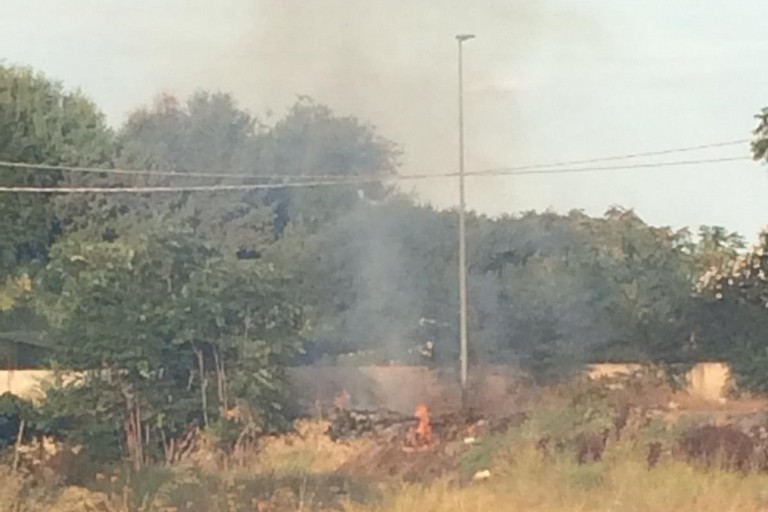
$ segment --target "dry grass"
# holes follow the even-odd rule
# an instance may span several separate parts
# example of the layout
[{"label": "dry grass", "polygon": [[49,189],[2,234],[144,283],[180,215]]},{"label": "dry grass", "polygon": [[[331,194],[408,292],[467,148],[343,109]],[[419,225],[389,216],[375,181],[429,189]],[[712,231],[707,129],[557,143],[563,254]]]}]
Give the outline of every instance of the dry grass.
[{"label": "dry grass", "polygon": [[262,443],[257,454],[247,463],[246,468],[251,471],[285,473],[330,473],[335,471],[362,452],[371,446],[372,441],[366,440],[354,440],[343,443],[333,442],[326,433],[329,423],[324,421],[299,421],[296,425],[296,430],[293,434],[266,439]]},{"label": "dry grass", "polygon": [[[721,470],[702,471],[666,456],[651,471],[647,467],[645,445],[650,441],[663,441],[668,446],[679,433],[660,418],[642,427],[628,427],[622,442],[610,444],[601,462],[578,465],[573,453],[551,453],[547,459],[533,447],[542,435],[569,437],[578,429],[602,428],[609,417],[603,409],[607,400],[593,382],[580,382],[544,390],[532,396],[528,423],[504,435],[488,436],[472,447],[461,446],[445,457],[456,463],[459,475],[468,478],[477,470],[490,469],[490,479],[460,486],[455,478],[419,485],[392,484],[374,459],[368,463],[375,481],[364,481],[353,463],[368,452],[378,453],[373,439],[334,444],[326,435],[327,423],[316,421],[299,422],[295,433],[261,440],[257,448],[237,460],[195,459],[173,467],[154,466],[130,475],[119,471],[98,476],[88,489],[58,486],[13,473],[0,464],[0,512],[16,512],[100,510],[107,512],[157,512],[171,510],[190,512],[317,511],[337,510],[341,502],[346,512],[450,512],[522,511],[567,512],[579,511],[664,512],[755,511],[768,509],[768,474],[744,475]],[[655,409],[668,401],[668,391],[652,383],[630,383],[611,397],[616,401]],[[351,467],[354,480],[335,473]]]},{"label": "dry grass", "polygon": [[[407,485],[392,487],[382,493],[384,498],[368,504],[346,502],[346,512],[430,512],[533,511],[556,512],[590,511],[662,512],[755,511],[768,509],[768,475],[753,474],[745,476],[721,470],[701,471],[683,463],[667,459],[651,470],[647,470],[644,450],[626,443],[612,446],[600,463],[579,465],[569,456],[546,460],[521,436],[506,436],[509,444],[500,447],[490,464],[491,479],[463,486],[441,481],[427,485]],[[265,450],[263,460],[251,462],[251,470],[241,468],[215,473],[191,468],[159,469],[135,476],[132,484],[137,494],[129,507],[123,509],[118,482],[115,490],[100,489],[114,512],[159,511],[172,509],[204,512],[219,511],[252,511],[259,502],[267,503],[269,512],[304,510],[330,510],[336,507],[328,498],[328,489],[341,483],[327,478],[330,472],[355,452],[360,447],[325,444],[321,425],[303,425],[302,436],[292,440],[275,438]],[[58,498],[31,496],[23,478],[0,467],[0,512],[51,510],[72,512],[92,497],[59,490]]]},{"label": "dry grass", "polygon": [[667,462],[652,470],[647,469],[641,453],[625,450],[615,450],[601,463],[580,466],[568,460],[545,461],[533,450],[527,449],[515,455],[515,460],[498,461],[490,480],[460,488],[443,483],[427,486],[405,486],[380,505],[370,507],[349,505],[346,512],[403,512],[417,510],[421,512],[486,511],[540,511],[559,512],[588,511],[665,512],[750,511],[765,510],[768,505],[768,475],[742,475],[721,471],[701,472],[683,463]]},{"label": "dry grass", "polygon": [[18,509],[20,500],[21,500],[24,487],[24,483],[23,478],[15,474],[6,466],[0,466],[0,512],[14,512]]}]

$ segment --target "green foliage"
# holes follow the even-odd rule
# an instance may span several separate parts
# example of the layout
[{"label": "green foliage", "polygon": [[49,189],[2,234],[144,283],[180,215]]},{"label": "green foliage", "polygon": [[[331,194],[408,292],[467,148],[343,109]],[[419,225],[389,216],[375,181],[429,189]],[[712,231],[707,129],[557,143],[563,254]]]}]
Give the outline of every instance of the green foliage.
[{"label": "green foliage", "polygon": [[8,393],[0,394],[0,450],[12,445],[16,442],[18,436],[22,421],[26,422],[25,429],[28,432],[24,439],[28,438],[30,433],[36,430],[35,419],[36,421],[36,413],[33,404]]},{"label": "green foliage", "polygon": [[488,469],[496,458],[509,455],[510,448],[517,444],[521,438],[521,433],[519,428],[515,428],[501,434],[492,434],[486,435],[478,440],[459,456],[458,461],[458,467],[459,473],[462,479],[467,480],[471,478],[479,471]]},{"label": "green foliage", "polygon": [[589,232],[595,237],[590,247],[595,255],[591,263],[593,271],[598,271],[607,278],[609,288],[604,305],[609,314],[611,330],[608,346],[601,350],[604,359],[677,361],[684,357],[682,351],[688,328],[686,312],[693,286],[693,273],[687,261],[688,237],[686,232],[674,232],[665,228],[655,228],[647,225],[631,211],[614,209],[607,212],[604,219],[588,222]]},{"label": "green foliage", "polygon": [[529,428],[538,435],[548,435],[557,440],[570,441],[576,436],[583,433],[598,433],[602,430],[612,426],[610,414],[607,404],[599,404],[598,408],[585,405],[575,407],[542,409],[531,416]]},{"label": "green foliage", "polygon": [[768,107],[761,110],[755,117],[758,121],[758,125],[753,132],[755,137],[751,144],[752,148],[752,153],[754,160],[760,160],[765,159],[768,155]]},{"label": "green foliage", "polygon": [[455,350],[446,344],[455,331],[451,329],[456,320],[457,297],[455,283],[455,220],[434,210],[417,208],[407,201],[394,199],[379,205],[361,204],[352,211],[315,232],[292,225],[280,241],[265,254],[270,260],[284,264],[300,285],[295,292],[307,306],[311,329],[307,335],[330,343],[332,350],[353,352],[374,349],[380,361],[391,360],[418,362],[417,338],[423,319],[430,319],[435,325],[439,335],[436,356],[442,361],[452,360]]},{"label": "green foliage", "polygon": [[749,251],[729,258],[710,268],[703,276],[700,282],[702,297],[702,316],[706,316],[708,321],[702,323],[710,329],[700,334],[700,342],[710,354],[714,352],[731,364],[736,376],[736,385],[742,389],[763,392],[768,391],[768,345],[764,334],[768,324],[768,235],[764,232],[760,237],[759,243]]},{"label": "green foliage", "polygon": [[585,381],[570,383],[564,391],[565,403],[547,404],[533,410],[525,424],[524,429],[528,436],[535,436],[539,438],[547,436],[554,440],[562,441],[567,444],[582,434],[598,434],[613,427],[613,412],[608,390],[599,384]]},{"label": "green foliage", "polygon": [[249,154],[255,150],[256,122],[250,115],[239,109],[231,96],[221,93],[200,92],[190,97],[184,106],[171,96],[160,96],[151,108],[140,109],[133,113],[120,132],[118,139],[118,160],[121,166],[139,169],[154,169],[181,172],[193,172],[224,173],[243,172],[247,170]]},{"label": "green foliage", "polygon": [[[0,205],[0,324],[16,325],[6,318],[22,310],[30,326],[44,318],[60,365],[85,372],[84,380],[49,395],[50,425],[65,425],[72,437],[111,455],[127,446],[128,424],[138,418],[148,458],[154,457],[195,422],[241,429],[244,423],[229,424],[222,413],[235,407],[247,411],[247,425],[261,432],[282,428],[291,411],[286,408],[286,366],[295,362],[301,334],[333,356],[349,352],[368,362],[454,364],[458,353],[456,215],[419,206],[384,183],[398,169],[399,149],[368,124],[302,97],[275,125],[267,126],[243,109],[228,94],[197,93],[183,103],[165,95],[150,107],[137,110],[113,137],[96,108],[85,98],[25,69],[0,68],[0,160],[176,171],[176,176],[66,174],[0,169],[1,184],[122,186],[250,183],[268,176],[365,177],[380,181],[359,185],[200,194],[124,195],[61,197],[6,195]],[[725,358],[733,364],[744,387],[766,391],[768,351],[762,334],[767,327],[766,242],[743,258],[744,239],[719,227],[702,227],[695,242],[688,232],[650,226],[630,210],[614,208],[602,215],[530,213],[493,219],[471,213],[468,219],[471,355],[474,360],[517,363],[542,383],[566,379],[588,362],[632,360],[685,365],[702,358]],[[756,158],[765,158],[766,119],[764,111],[753,150]],[[551,421],[573,426],[567,417]]]},{"label": "green foliage", "polygon": [[[378,134],[372,126],[364,124],[354,117],[338,117],[328,107],[317,104],[307,97],[302,97],[290,110],[287,116],[278,122],[265,136],[261,144],[259,165],[263,174],[343,177],[343,176],[386,177],[395,173],[398,165],[399,152],[395,144]],[[277,213],[276,226],[279,232],[290,222],[298,222],[314,230],[338,218],[339,214],[347,214],[360,202],[359,193],[372,200],[381,200],[391,191],[380,182],[359,185],[298,189],[275,190],[267,195],[267,199]]]},{"label": "green foliage", "polygon": [[[249,402],[264,428],[279,428],[286,385],[284,366],[297,350],[296,333],[301,325],[300,309],[282,297],[282,279],[262,263],[227,258],[182,230],[147,225],[142,235],[110,242],[70,236],[53,246],[50,262],[38,278],[40,309],[45,312],[56,347],[57,362],[67,368],[85,373],[84,380],[52,392],[48,400],[62,423],[69,426],[78,441],[105,452],[116,437],[137,436],[146,444],[146,457],[157,457],[159,448],[168,452],[170,441],[182,435],[191,426],[218,415],[234,404],[233,396]],[[131,425],[131,421],[142,427],[140,435]]]},{"label": "green foliage", "polygon": [[647,426],[641,430],[638,437],[641,446],[647,446],[652,443],[660,443],[662,446],[671,448],[680,437],[686,426],[678,424],[671,426],[661,418],[653,418]]},{"label": "green foliage", "polygon": [[[111,148],[111,135],[105,124],[103,116],[90,101],[77,92],[64,91],[60,84],[25,68],[0,66],[0,160],[16,162],[75,165],[101,165],[108,161]],[[0,199],[0,283],[4,283],[9,276],[18,277],[38,269],[46,256],[49,245],[58,232],[57,200],[45,195],[4,193]],[[67,184],[67,178],[58,171],[34,171],[0,167],[0,186],[53,186],[60,183]],[[15,297],[6,290],[0,292],[7,300],[1,308],[8,309],[16,305]]]},{"label": "green foliage", "polygon": [[107,386],[102,381],[91,379],[82,385],[69,385],[61,388],[55,387],[48,390],[46,399],[39,410],[42,430],[55,432],[57,436],[73,444],[88,447],[88,458],[99,464],[106,464],[118,460],[123,456],[124,442],[120,419],[123,415],[122,398],[116,386]]},{"label": "green foliage", "polygon": [[[692,286],[704,260],[713,261],[738,248],[739,238],[712,227],[702,230],[701,244],[693,243],[687,233],[651,227],[630,211],[614,209],[601,218],[592,218],[575,211],[567,215],[527,213],[519,217],[488,218],[470,215],[468,225],[471,356],[480,360],[517,362],[543,383],[567,378],[589,361],[647,361],[674,363],[691,361],[702,354],[689,342],[699,331],[702,318]],[[435,345],[433,362],[447,364],[457,358],[456,219],[452,214],[416,206],[404,197],[392,197],[380,204],[361,204],[348,214],[314,231],[295,225],[265,255],[286,265],[301,285],[296,293],[308,307],[310,323],[309,335],[335,347],[340,352],[371,350],[370,362],[394,360],[409,363],[422,363],[420,347],[426,324]]]},{"label": "green foliage", "polygon": [[[197,93],[184,104],[169,96],[160,96],[152,107],[136,110],[118,132],[114,160],[116,166],[129,169],[145,169],[176,172],[178,176],[134,174],[109,175],[102,177],[89,175],[89,184],[132,186],[162,186],[199,185],[243,182],[226,176],[232,174],[257,175],[260,134],[252,117],[240,109],[228,94]],[[231,192],[224,194],[179,194],[112,196],[98,196],[84,203],[76,215],[70,216],[69,228],[78,230],[89,229],[99,236],[108,229],[116,236],[123,236],[142,229],[142,221],[159,218],[178,224],[185,223],[200,230],[200,236],[215,238],[222,232],[230,240],[233,227],[251,219],[252,211],[259,205],[247,199],[248,194]],[[205,173],[214,177],[184,176],[188,173]],[[238,240],[252,249],[253,240]],[[259,235],[265,229],[259,229],[249,235]],[[264,225],[264,218],[254,222]],[[237,233],[244,235],[242,228]]]},{"label": "green foliage", "polygon": [[593,491],[603,486],[606,479],[606,468],[599,464],[590,464],[588,465],[568,465],[565,471],[569,485],[576,489],[586,491]]}]

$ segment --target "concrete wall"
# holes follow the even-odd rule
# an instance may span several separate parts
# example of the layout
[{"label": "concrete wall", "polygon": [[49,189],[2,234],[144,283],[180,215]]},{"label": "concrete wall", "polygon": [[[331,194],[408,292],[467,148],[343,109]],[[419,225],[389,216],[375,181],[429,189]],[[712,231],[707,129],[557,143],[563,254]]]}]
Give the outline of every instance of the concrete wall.
[{"label": "concrete wall", "polygon": [[[455,371],[433,369],[417,366],[374,366],[352,367],[319,366],[295,368],[290,371],[297,399],[304,410],[316,408],[328,408],[333,402],[334,397],[345,390],[350,394],[349,405],[354,408],[371,409],[383,407],[409,415],[421,403],[426,403],[434,410],[453,410],[460,404],[460,394],[459,380]],[[471,401],[501,413],[505,407],[510,405],[510,397],[515,393],[515,385],[520,381],[518,372],[510,367],[500,366],[474,367],[470,377]]]},{"label": "concrete wall", "polygon": [[687,375],[689,393],[707,400],[718,401],[724,400],[728,392],[731,388],[732,382],[731,370],[727,364],[714,362],[696,364]]},{"label": "concrete wall", "polygon": [[53,372],[46,370],[2,370],[0,373],[0,395],[6,393],[10,393],[23,398],[33,400],[41,398],[44,394],[42,390],[45,386],[54,384],[54,377]]},{"label": "concrete wall", "polygon": [[[344,389],[350,394],[350,406],[357,408],[369,408],[384,407],[404,413],[411,413],[419,403],[425,402],[435,409],[456,407],[460,396],[456,372],[416,366],[369,366],[359,367],[317,366],[293,368],[290,372],[296,400],[304,410],[327,408],[333,403],[333,398]],[[509,366],[492,366],[474,367],[471,373],[471,403],[483,404],[485,409],[502,413],[505,408],[513,406],[514,398],[520,383],[520,374]],[[730,382],[730,372],[727,364],[715,363],[699,363],[688,374],[688,393],[702,399],[716,401],[724,399]],[[25,398],[36,399],[42,396],[41,386],[54,384],[54,373],[43,370],[18,370],[14,371],[0,371],[0,393],[9,392]],[[643,368],[639,364],[600,364],[588,366],[587,375],[594,379],[632,373]]]},{"label": "concrete wall", "polygon": [[[687,386],[685,391],[690,395],[707,401],[721,401],[725,399],[731,386],[731,372],[728,364],[717,362],[706,362],[696,364],[686,375]],[[588,376],[593,379],[623,375],[627,375],[643,369],[643,365],[635,364],[595,364],[588,367]]]}]

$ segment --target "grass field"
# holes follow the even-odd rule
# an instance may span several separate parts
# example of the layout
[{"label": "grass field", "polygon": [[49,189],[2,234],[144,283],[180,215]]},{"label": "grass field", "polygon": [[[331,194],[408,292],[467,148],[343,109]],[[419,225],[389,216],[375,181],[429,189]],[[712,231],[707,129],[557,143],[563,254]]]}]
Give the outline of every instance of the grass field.
[{"label": "grass field", "polygon": [[[234,456],[202,450],[192,458],[174,466],[149,465],[137,473],[120,466],[106,467],[87,466],[87,458],[38,460],[23,460],[16,472],[8,464],[0,464],[0,512],[183,512],[234,512],[331,511],[361,512],[544,511],[708,512],[768,510],[768,472],[735,472],[716,465],[706,468],[695,461],[685,461],[671,451],[685,423],[671,424],[660,417],[638,425],[626,424],[620,440],[610,437],[600,460],[580,464],[576,452],[579,435],[599,431],[610,425],[611,397],[592,387],[570,387],[566,393],[556,392],[529,410],[527,422],[506,432],[481,436],[476,444],[444,443],[428,453],[408,454],[390,440],[370,438],[334,443],[324,434],[327,424],[320,421],[301,421],[293,434],[264,439],[251,451]],[[665,451],[654,468],[648,466],[648,443],[661,442]],[[562,450],[542,451],[539,440],[547,436],[566,441]],[[487,478],[473,479],[481,471]]]},{"label": "grass field", "polygon": [[489,480],[461,488],[443,483],[403,487],[398,489],[376,506],[350,506],[349,510],[360,512],[374,510],[384,512],[403,512],[417,510],[424,512],[478,511],[550,511],[554,512],[593,511],[626,511],[630,512],[679,511],[755,511],[768,509],[768,478],[764,475],[743,475],[717,470],[701,471],[682,463],[666,463],[648,471],[643,457],[635,453],[615,452],[604,462],[581,466],[569,461],[544,462],[538,454],[529,450],[518,454],[514,459],[498,462]]},{"label": "grass field", "polygon": [[154,467],[126,476],[118,472],[96,476],[86,487],[57,487],[52,480],[48,485],[34,485],[24,473],[11,474],[8,468],[0,470],[0,512],[40,511],[67,512],[79,510],[224,512],[233,511],[345,510],[349,512],[387,512],[516,511],[698,511],[755,511],[768,509],[768,475],[731,472],[720,469],[704,469],[669,459],[650,470],[647,466],[644,451],[630,443],[616,444],[607,450],[602,461],[580,465],[568,455],[546,458],[518,436],[507,436],[504,441],[496,440],[489,449],[476,447],[474,453],[466,452],[462,461],[472,471],[481,467],[490,471],[490,477],[482,481],[460,483],[450,477],[416,484],[405,484],[394,479],[379,482],[334,474],[333,468],[353,454],[354,446],[345,446],[336,454],[314,441],[267,449],[263,460],[255,455],[250,465],[222,470],[206,469],[197,465],[183,465],[171,468]]}]

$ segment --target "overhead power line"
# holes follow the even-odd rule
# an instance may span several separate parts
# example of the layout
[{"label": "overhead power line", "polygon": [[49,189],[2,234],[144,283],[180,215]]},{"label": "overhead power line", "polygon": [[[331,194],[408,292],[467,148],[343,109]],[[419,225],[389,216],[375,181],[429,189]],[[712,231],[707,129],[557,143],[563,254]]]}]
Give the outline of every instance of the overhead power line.
[{"label": "overhead power line", "polygon": [[598,163],[611,161],[631,159],[664,155],[733,146],[749,143],[751,139],[741,139],[732,141],[675,148],[610,156],[578,160],[560,161],[546,164],[533,164],[520,166],[495,168],[473,172],[472,174],[492,174],[504,171],[520,171],[574,165]]},{"label": "overhead power line", "polygon": [[[109,168],[27,163],[23,162],[0,161],[0,167],[20,170],[37,171],[60,171],[64,172],[148,176],[159,176],[175,178],[199,178],[222,179],[227,178],[246,179],[250,181],[285,182],[293,180],[342,180],[364,178],[370,178],[370,175],[289,174],[269,175],[261,175],[246,173],[228,173],[139,169]],[[521,166],[494,168],[476,171],[467,171],[465,175],[502,174],[511,174],[523,171],[612,161],[664,155],[733,146],[750,142],[749,138],[732,141],[651,151],[585,159],[525,165]],[[420,179],[424,177],[445,177],[458,176],[458,173],[410,175]],[[399,179],[393,175],[385,177],[377,177],[375,181],[388,178]]]},{"label": "overhead power line", "polygon": [[749,157],[723,157],[721,158],[716,158],[662,162],[641,163],[609,166],[594,167],[540,169],[530,169],[530,170],[518,168],[502,169],[497,169],[474,173],[473,176],[511,176],[545,174],[565,174],[591,172],[628,170],[646,168],[676,167],[726,162],[742,161],[753,160]]},{"label": "overhead power line", "polygon": [[[388,180],[405,181],[456,177],[459,173],[443,173],[439,174],[426,174],[387,176],[351,176],[338,179],[318,179],[311,181],[272,183],[184,186],[94,187],[34,187],[0,186],[0,192],[25,193],[106,193],[110,194],[131,193],[200,192],[241,191],[265,189],[299,188],[377,183]],[[467,173],[472,177],[506,176],[563,174],[628,170],[644,168],[657,168],[678,167],[751,160],[749,157],[725,157],[705,159],[633,164],[614,166],[527,170],[513,169],[482,173]]]},{"label": "overhead power line", "polygon": [[245,173],[230,173],[196,172],[141,169],[106,168],[43,164],[36,164],[4,161],[0,161],[0,167],[23,170],[52,171],[60,171],[76,173],[83,173],[152,176],[159,176],[179,178],[233,178],[261,180],[282,180],[288,178],[318,179],[333,178],[333,175],[269,175],[265,176]]},{"label": "overhead power line", "polygon": [[[313,182],[276,183],[218,185],[184,186],[152,186],[130,187],[14,187],[6,187],[0,186],[0,192],[29,193],[44,193],[48,194],[55,193],[137,193],[188,192],[246,191],[250,190],[312,187],[345,184],[353,184],[352,182],[326,181],[315,181]],[[381,181],[378,179],[358,180],[358,183],[369,183]]]}]

